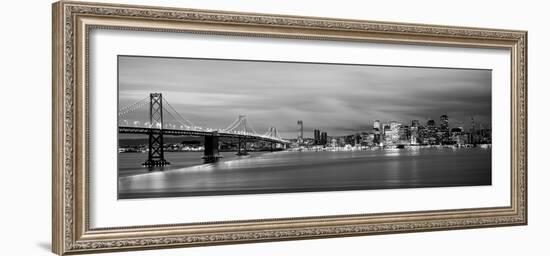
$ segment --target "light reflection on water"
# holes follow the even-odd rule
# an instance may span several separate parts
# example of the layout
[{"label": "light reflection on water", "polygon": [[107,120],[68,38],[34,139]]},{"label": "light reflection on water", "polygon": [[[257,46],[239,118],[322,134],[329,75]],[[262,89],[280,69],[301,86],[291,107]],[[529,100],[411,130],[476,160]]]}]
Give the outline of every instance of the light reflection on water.
[{"label": "light reflection on water", "polygon": [[337,190],[360,189],[399,188],[446,186],[491,185],[491,149],[470,149],[399,149],[370,151],[334,152],[327,151],[323,152],[253,152],[248,156],[236,156],[230,152],[225,152],[222,160],[215,163],[201,164],[201,153],[193,152],[167,153],[166,157],[173,165],[155,168],[151,171],[139,165],[147,155],[136,153],[119,154],[119,198],[234,194]]}]

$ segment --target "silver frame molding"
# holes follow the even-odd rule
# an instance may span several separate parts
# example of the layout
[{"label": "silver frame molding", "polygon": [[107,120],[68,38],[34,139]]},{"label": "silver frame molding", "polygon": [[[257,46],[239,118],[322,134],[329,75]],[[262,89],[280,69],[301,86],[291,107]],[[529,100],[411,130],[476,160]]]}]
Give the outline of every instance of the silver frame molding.
[{"label": "silver frame molding", "polygon": [[[53,251],[60,255],[77,253],[241,243],[411,232],[519,225],[527,225],[527,31],[520,31],[352,20],[199,10],[62,1],[53,4],[53,58],[52,62],[53,126],[52,143]],[[308,216],[293,218],[162,225],[97,229],[89,228],[88,174],[88,46],[89,32],[95,29],[106,29],[234,35],[256,37],[294,38],[312,40],[335,40],[348,41],[506,49],[511,51],[511,183],[511,206],[485,208],[331,216]]]}]

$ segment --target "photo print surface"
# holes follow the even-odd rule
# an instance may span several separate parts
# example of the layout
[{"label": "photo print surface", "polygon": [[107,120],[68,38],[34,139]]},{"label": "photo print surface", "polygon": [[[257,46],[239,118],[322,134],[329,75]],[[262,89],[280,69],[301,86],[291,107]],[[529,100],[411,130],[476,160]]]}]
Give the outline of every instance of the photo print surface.
[{"label": "photo print surface", "polygon": [[491,70],[430,67],[379,66],[373,65],[184,58],[140,56],[118,56],[118,199],[144,198],[328,191],[491,185]]}]

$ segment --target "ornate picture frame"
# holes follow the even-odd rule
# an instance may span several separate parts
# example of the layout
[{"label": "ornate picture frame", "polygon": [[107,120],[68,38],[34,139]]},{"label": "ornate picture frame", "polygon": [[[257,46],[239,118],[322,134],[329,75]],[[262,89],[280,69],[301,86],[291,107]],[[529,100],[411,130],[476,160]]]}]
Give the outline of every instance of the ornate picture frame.
[{"label": "ornate picture frame", "polygon": [[[527,225],[527,31],[521,31],[352,20],[199,10],[62,1],[53,4],[53,60],[52,64],[53,126],[53,157],[52,166],[53,228],[52,243],[53,251],[59,255],[80,253],[242,243],[397,233],[520,225]],[[167,32],[176,33],[181,32],[212,35],[231,35],[254,37],[381,43],[411,45],[464,47],[488,49],[505,49],[511,51],[510,82],[511,122],[510,205],[478,208],[339,215],[327,215],[264,219],[181,224],[176,223],[159,225],[99,228],[90,228],[89,159],[89,80],[88,68],[90,60],[88,54],[89,32],[98,29]]]}]

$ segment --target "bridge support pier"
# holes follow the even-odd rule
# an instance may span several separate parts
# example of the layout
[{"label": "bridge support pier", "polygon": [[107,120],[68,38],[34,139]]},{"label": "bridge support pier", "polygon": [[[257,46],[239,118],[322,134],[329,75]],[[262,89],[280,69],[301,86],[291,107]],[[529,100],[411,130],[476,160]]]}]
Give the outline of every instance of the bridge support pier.
[{"label": "bridge support pier", "polygon": [[162,130],[151,130],[149,133],[149,145],[148,160],[141,165],[152,167],[153,166],[163,166],[171,164],[165,160],[164,156],[163,139],[163,135]]},{"label": "bridge support pier", "polygon": [[205,136],[204,147],[204,154],[202,158],[203,159],[205,163],[210,163],[218,161],[218,159],[223,157],[223,156],[219,154],[219,137],[217,132],[213,132],[211,136]]},{"label": "bridge support pier", "polygon": [[238,138],[238,151],[236,155],[240,156],[247,155],[248,155],[247,148],[246,149],[247,145],[246,138]]}]

